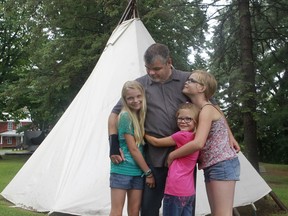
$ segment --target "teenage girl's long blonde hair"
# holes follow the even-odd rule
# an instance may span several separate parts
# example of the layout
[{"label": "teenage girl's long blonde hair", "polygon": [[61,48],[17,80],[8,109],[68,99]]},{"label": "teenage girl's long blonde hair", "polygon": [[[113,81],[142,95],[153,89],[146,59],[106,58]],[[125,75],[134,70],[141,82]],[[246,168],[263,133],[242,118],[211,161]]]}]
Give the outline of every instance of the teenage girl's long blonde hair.
[{"label": "teenage girl's long blonde hair", "polygon": [[[126,111],[132,121],[132,124],[134,128],[134,135],[135,141],[137,145],[144,144],[144,136],[145,132],[144,125],[146,114],[147,107],[146,102],[145,91],[142,85],[137,81],[128,81],[123,85],[121,97],[123,105],[123,107],[121,111],[119,116],[120,116],[122,112]],[[132,112],[130,108],[129,108],[125,99],[126,98],[127,90],[130,89],[135,89],[140,91],[143,97],[141,109],[136,113],[137,112]]]},{"label": "teenage girl's long blonde hair", "polygon": [[217,89],[217,82],[214,76],[210,73],[204,70],[194,70],[193,69],[192,74],[195,74],[196,77],[199,82],[206,87],[205,91],[204,92],[206,99],[208,100],[213,96]]}]

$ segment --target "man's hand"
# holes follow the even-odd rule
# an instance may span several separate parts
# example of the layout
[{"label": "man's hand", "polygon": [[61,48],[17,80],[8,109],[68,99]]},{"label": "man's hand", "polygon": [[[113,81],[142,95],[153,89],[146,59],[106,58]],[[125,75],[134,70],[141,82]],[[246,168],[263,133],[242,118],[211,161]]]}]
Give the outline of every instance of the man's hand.
[{"label": "man's hand", "polygon": [[229,140],[231,147],[233,147],[237,153],[238,153],[241,149],[238,143],[232,134],[231,135],[230,133]]},{"label": "man's hand", "polygon": [[118,138],[118,134],[113,134],[109,136],[110,153],[110,158],[113,164],[118,164],[125,160],[123,152],[120,147],[119,141]]},{"label": "man's hand", "polygon": [[125,161],[125,158],[122,150],[121,149],[120,147],[119,150],[120,155],[110,155],[110,160],[111,158],[112,163],[117,164],[121,163],[121,162]]},{"label": "man's hand", "polygon": [[150,188],[155,188],[156,184],[155,186],[155,179],[153,175],[153,174],[148,175],[150,176],[146,176],[146,180],[144,181],[146,181],[146,185]]}]

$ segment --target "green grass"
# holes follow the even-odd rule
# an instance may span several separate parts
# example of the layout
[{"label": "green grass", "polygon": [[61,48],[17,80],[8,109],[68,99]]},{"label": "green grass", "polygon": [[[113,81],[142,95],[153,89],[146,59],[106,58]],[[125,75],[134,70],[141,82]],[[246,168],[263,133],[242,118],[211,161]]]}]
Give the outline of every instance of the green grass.
[{"label": "green grass", "polygon": [[0,160],[0,177],[1,175],[0,182],[0,191],[2,191],[8,182],[13,178],[20,168],[21,168],[28,158],[28,156],[20,156],[22,157],[16,156],[2,156],[3,158],[4,159]]},{"label": "green grass", "polygon": [[[267,164],[263,163],[261,164],[265,169],[267,171],[261,174],[273,191],[285,206],[288,207],[288,165],[281,165]],[[16,174],[18,171],[28,159],[30,157],[27,155],[4,155],[0,161],[0,193]],[[273,200],[268,194],[267,196],[260,200],[255,203],[257,210],[256,212],[257,216],[288,216],[288,212],[281,211],[277,204]],[[42,216],[47,214],[42,213],[38,213],[25,210],[18,208],[13,208],[11,203],[9,202],[0,195],[0,215],[7,216]],[[238,207],[237,209],[241,216],[256,216],[251,206],[245,206],[243,207]],[[66,215],[64,214],[52,214],[55,215]]]},{"label": "green grass", "polygon": [[[4,157],[3,155],[1,160],[0,158],[0,191],[2,192],[3,190],[6,186],[16,174],[23,165],[27,160],[30,157],[26,155],[17,156],[19,155],[8,155],[10,156],[5,155]],[[33,212],[18,208],[10,207],[13,205],[1,196],[0,197],[0,215],[3,216],[37,216],[44,215],[46,214]]]},{"label": "green grass", "polygon": [[[261,163],[260,165],[265,168],[265,172],[261,173],[261,175],[272,189],[272,190],[276,195],[285,207],[288,208],[288,165],[283,165],[271,164]],[[256,212],[257,216],[288,216],[288,212],[282,211],[269,194],[255,203],[257,211]],[[241,215],[255,215],[251,206],[246,206],[237,208]]]}]

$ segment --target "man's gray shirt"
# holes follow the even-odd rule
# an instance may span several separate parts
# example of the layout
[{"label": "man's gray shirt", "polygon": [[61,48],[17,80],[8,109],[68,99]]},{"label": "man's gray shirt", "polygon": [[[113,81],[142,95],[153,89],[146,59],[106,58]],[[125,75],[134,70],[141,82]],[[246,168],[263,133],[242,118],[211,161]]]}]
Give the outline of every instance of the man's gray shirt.
[{"label": "man's gray shirt", "polygon": [[[176,119],[176,113],[180,104],[189,101],[189,100],[182,92],[186,79],[187,80],[191,73],[177,70],[173,69],[171,76],[165,83],[153,82],[147,74],[137,79],[144,87],[146,95],[147,107],[147,111],[145,123],[145,131],[146,133],[156,137],[164,137],[169,136],[179,130],[177,126]],[[148,143],[147,143],[145,147],[145,151],[147,163],[155,167],[161,167],[165,166],[166,159],[168,155],[175,147],[155,147]],[[111,112],[119,114],[121,107],[121,102],[120,100],[114,108]]]}]

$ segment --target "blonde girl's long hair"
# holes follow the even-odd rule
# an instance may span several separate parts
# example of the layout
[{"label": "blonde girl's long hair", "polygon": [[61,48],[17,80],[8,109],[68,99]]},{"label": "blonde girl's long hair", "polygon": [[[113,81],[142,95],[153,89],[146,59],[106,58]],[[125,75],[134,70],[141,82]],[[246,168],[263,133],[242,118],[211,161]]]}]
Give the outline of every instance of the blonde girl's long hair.
[{"label": "blonde girl's long hair", "polygon": [[[145,132],[144,125],[146,114],[147,107],[146,102],[145,91],[142,85],[137,81],[127,81],[123,86],[121,95],[121,99],[123,104],[123,107],[121,111],[119,116],[120,116],[122,112],[126,111],[132,121],[132,124],[134,128],[134,135],[135,141],[137,145],[144,144],[144,136]],[[137,112],[132,112],[130,108],[129,108],[125,99],[127,94],[127,89],[132,89],[139,90],[143,96],[142,105],[141,109]]]}]

